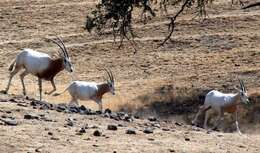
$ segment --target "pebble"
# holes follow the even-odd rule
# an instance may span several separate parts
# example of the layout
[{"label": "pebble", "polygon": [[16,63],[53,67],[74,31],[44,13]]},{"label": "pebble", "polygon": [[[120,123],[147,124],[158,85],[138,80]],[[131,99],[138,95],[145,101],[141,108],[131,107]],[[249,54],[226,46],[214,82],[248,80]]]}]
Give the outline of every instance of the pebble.
[{"label": "pebble", "polygon": [[29,114],[25,114],[24,117],[24,119],[37,119],[38,121],[39,118],[40,117],[35,115]]},{"label": "pebble", "polygon": [[102,134],[102,132],[98,130],[95,130],[93,134],[95,136],[101,136]]},{"label": "pebble", "polygon": [[5,125],[16,126],[18,125],[18,123],[15,119],[11,119],[8,118],[4,119],[0,119],[1,121],[5,123]]},{"label": "pebble", "polygon": [[150,128],[145,128],[143,131],[144,133],[149,134],[153,133],[153,130]]},{"label": "pebble", "polygon": [[136,134],[136,131],[133,129],[127,129],[126,132],[126,134]]},{"label": "pebble", "polygon": [[152,116],[147,119],[150,121],[157,121],[157,118]]},{"label": "pebble", "polygon": [[117,130],[117,126],[115,125],[108,125],[107,128],[109,130],[115,130],[113,131]]}]

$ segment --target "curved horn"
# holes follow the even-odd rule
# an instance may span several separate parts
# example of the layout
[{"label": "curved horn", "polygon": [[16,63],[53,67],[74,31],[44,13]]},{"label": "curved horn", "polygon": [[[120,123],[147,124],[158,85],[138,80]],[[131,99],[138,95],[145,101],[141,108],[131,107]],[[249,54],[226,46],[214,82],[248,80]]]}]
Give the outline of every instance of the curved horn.
[{"label": "curved horn", "polygon": [[[62,51],[64,55],[65,56],[63,47],[56,41],[52,39],[48,38],[47,39],[49,40],[59,46],[59,47]],[[58,51],[60,55],[62,54],[60,53],[62,52]]]},{"label": "curved horn", "polygon": [[103,69],[106,71],[109,77],[110,81],[112,81],[112,78],[110,73],[108,69],[107,68]]},{"label": "curved horn", "polygon": [[240,87],[243,92],[245,92],[245,89],[244,84],[242,80],[238,79],[240,84]]},{"label": "curved horn", "polygon": [[243,91],[246,92],[246,88],[245,87],[244,82],[245,81],[241,80],[243,87]]},{"label": "curved horn", "polygon": [[111,70],[112,69],[109,69],[110,75],[111,73],[111,78],[112,80],[110,81],[114,82],[114,76]]},{"label": "curved horn", "polygon": [[69,58],[67,50],[62,39],[58,36],[56,36],[57,38],[61,43],[64,49],[64,53],[67,58]]}]

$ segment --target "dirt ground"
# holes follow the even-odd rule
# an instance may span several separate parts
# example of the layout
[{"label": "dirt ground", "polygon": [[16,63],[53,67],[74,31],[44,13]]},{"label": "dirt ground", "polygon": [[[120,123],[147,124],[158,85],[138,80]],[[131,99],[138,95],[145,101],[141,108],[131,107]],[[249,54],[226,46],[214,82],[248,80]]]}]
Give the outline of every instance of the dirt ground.
[{"label": "dirt ground", "polygon": [[[198,89],[204,90],[215,89],[232,92],[234,85],[238,85],[237,77],[243,79],[250,93],[258,92],[260,88],[260,27],[260,8],[241,10],[238,5],[231,6],[229,1],[219,0],[208,9],[209,17],[202,22],[200,19],[195,19],[188,13],[179,18],[176,30],[171,41],[158,48],[158,43],[162,41],[167,33],[167,18],[163,15],[159,15],[144,25],[137,19],[134,26],[138,38],[136,38],[138,52],[134,54],[133,48],[126,42],[121,49],[117,49],[117,44],[113,44],[113,37],[108,34],[100,36],[93,33],[91,34],[84,30],[85,17],[95,5],[94,0],[28,0],[24,1],[10,0],[2,0],[0,4],[0,75],[0,88],[5,89],[8,79],[8,65],[23,48],[30,48],[54,55],[59,48],[43,39],[57,34],[62,37],[68,50],[76,71],[72,75],[64,71],[60,73],[55,80],[59,92],[64,90],[72,80],[99,81],[104,81],[103,77],[105,73],[102,69],[109,66],[116,77],[116,96],[108,94],[104,97],[104,107],[113,110],[137,111],[141,108],[149,107],[156,102],[162,103],[172,98],[171,92],[179,92],[186,96],[186,92]],[[259,124],[247,125],[247,121],[241,126],[242,131],[247,133],[242,136],[234,133],[213,132],[209,134],[202,129],[196,130],[189,125],[175,126],[174,121],[179,118],[171,114],[172,121],[164,124],[149,135],[139,132],[135,135],[126,135],[125,130],[129,127],[135,127],[140,130],[147,120],[139,120],[132,123],[121,123],[127,125],[116,132],[106,131],[106,125],[115,122],[98,116],[85,116],[73,114],[65,114],[52,111],[47,112],[33,109],[29,107],[21,108],[12,103],[0,103],[0,111],[1,115],[9,112],[23,123],[13,127],[11,126],[0,125],[0,152],[35,152],[38,147],[43,152],[174,152],[259,152],[260,140]],[[92,136],[93,129],[81,136],[75,135],[75,130],[85,123],[92,125],[98,125],[104,132],[106,136],[98,138]],[[51,116],[58,122],[51,122],[23,120],[23,115],[28,112],[43,113]],[[26,76],[25,81],[29,97],[38,97],[37,79],[32,76]],[[19,75],[14,78],[9,94],[22,95],[22,90]],[[70,100],[69,94],[57,97],[44,95],[44,100],[54,103],[64,103]],[[64,120],[70,116],[77,118],[77,126],[70,128],[63,128]],[[91,109],[97,109],[97,105],[93,102],[80,102]],[[50,128],[58,139],[52,140],[45,128]],[[50,82],[44,82],[44,90],[51,90]],[[1,95],[1,99],[12,98],[14,95]],[[168,132],[162,131],[163,126],[172,129]],[[185,141],[185,136],[190,137],[190,141]],[[168,12],[173,14],[173,8]],[[260,114],[256,109],[256,116]]]}]

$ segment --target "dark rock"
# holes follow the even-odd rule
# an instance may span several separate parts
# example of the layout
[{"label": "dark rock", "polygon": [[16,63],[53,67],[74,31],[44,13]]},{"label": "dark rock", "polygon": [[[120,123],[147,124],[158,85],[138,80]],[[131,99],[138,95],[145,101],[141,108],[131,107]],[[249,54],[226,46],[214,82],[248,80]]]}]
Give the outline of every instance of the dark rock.
[{"label": "dark rock", "polygon": [[29,114],[25,114],[24,117],[24,119],[34,119],[38,120],[39,118],[39,116]]},{"label": "dark rock", "polygon": [[141,118],[137,115],[134,115],[135,120],[136,119],[140,119]]},{"label": "dark rock", "polygon": [[95,130],[93,134],[95,136],[101,136],[102,134],[102,132],[98,130]]},{"label": "dark rock", "polygon": [[17,103],[17,106],[24,107],[28,107],[28,105],[27,104]]},{"label": "dark rock", "polygon": [[153,130],[150,128],[145,128],[143,131],[144,133],[149,134],[153,133]]},{"label": "dark rock", "polygon": [[176,122],[175,121],[175,125],[180,126],[182,126],[182,123]]},{"label": "dark rock", "polygon": [[185,138],[185,141],[190,141],[190,138]]},{"label": "dark rock", "polygon": [[86,131],[84,127],[83,127],[77,132],[82,133],[86,133]]},{"label": "dark rock", "polygon": [[59,138],[55,137],[51,137],[51,140],[59,140]]},{"label": "dark rock", "polygon": [[107,128],[109,130],[115,130],[113,131],[117,130],[117,126],[115,125],[108,125]]},{"label": "dark rock", "polygon": [[112,114],[111,113],[113,112],[109,109],[105,109],[104,113]]},{"label": "dark rock", "polygon": [[162,128],[163,131],[170,131],[170,129],[166,128]]},{"label": "dark rock", "polygon": [[67,106],[64,104],[58,104],[56,110],[56,111],[60,112],[64,112],[63,111],[67,110]]},{"label": "dark rock", "polygon": [[39,147],[35,149],[35,152],[42,152],[42,150],[43,146],[41,147]]},{"label": "dark rock", "polygon": [[69,105],[68,110],[72,113],[79,113],[80,111],[79,107],[73,105]]},{"label": "dark rock", "polygon": [[155,123],[151,125],[154,127],[159,128],[161,127],[159,123]]},{"label": "dark rock", "polygon": [[126,134],[136,134],[136,131],[133,129],[127,129],[126,132]]},{"label": "dark rock", "polygon": [[71,126],[71,127],[75,124],[71,121],[67,121],[67,125],[66,123],[67,126]]},{"label": "dark rock", "polygon": [[51,132],[47,132],[49,133],[47,134],[52,136],[54,134]]},{"label": "dark rock", "polygon": [[100,111],[96,111],[95,114],[98,115],[102,114],[102,112]]},{"label": "dark rock", "polygon": [[149,141],[154,141],[156,139],[152,138],[148,138]]},{"label": "dark rock", "polygon": [[10,102],[15,102],[17,101],[13,98],[9,99]]},{"label": "dark rock", "polygon": [[5,123],[5,125],[16,126],[18,125],[18,122],[14,119],[6,118],[4,119],[0,118],[1,121]]},{"label": "dark rock", "polygon": [[1,90],[0,93],[5,94],[7,94],[6,90]]},{"label": "dark rock", "polygon": [[169,152],[175,152],[175,150],[173,149],[169,149]]},{"label": "dark rock", "polygon": [[157,121],[157,118],[152,116],[147,119],[150,121]]},{"label": "dark rock", "polygon": [[118,126],[119,127],[123,127],[125,126],[119,123]]}]

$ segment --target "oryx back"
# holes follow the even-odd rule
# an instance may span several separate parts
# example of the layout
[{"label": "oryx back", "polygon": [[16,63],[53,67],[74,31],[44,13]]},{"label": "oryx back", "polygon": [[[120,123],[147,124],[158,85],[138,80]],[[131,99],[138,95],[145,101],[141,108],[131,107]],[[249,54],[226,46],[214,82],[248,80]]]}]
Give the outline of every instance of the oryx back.
[{"label": "oryx back", "polygon": [[96,93],[98,89],[97,87],[97,83],[93,82],[77,81],[73,81],[71,85],[69,86],[68,90],[71,96],[76,97],[81,100],[87,100],[91,98]]},{"label": "oryx back", "polygon": [[213,90],[209,92],[206,96],[205,101],[205,105],[208,106],[214,106],[212,107],[217,106],[217,107],[220,106],[224,106],[229,104],[234,96],[236,95],[234,94],[227,94],[220,92],[216,90]]},{"label": "oryx back", "polygon": [[38,75],[37,74],[42,72],[48,68],[51,61],[51,59],[49,55],[44,53],[38,52],[31,49],[23,49],[23,50],[17,57],[16,61],[16,65],[20,65],[24,67],[28,72],[34,75]]}]

